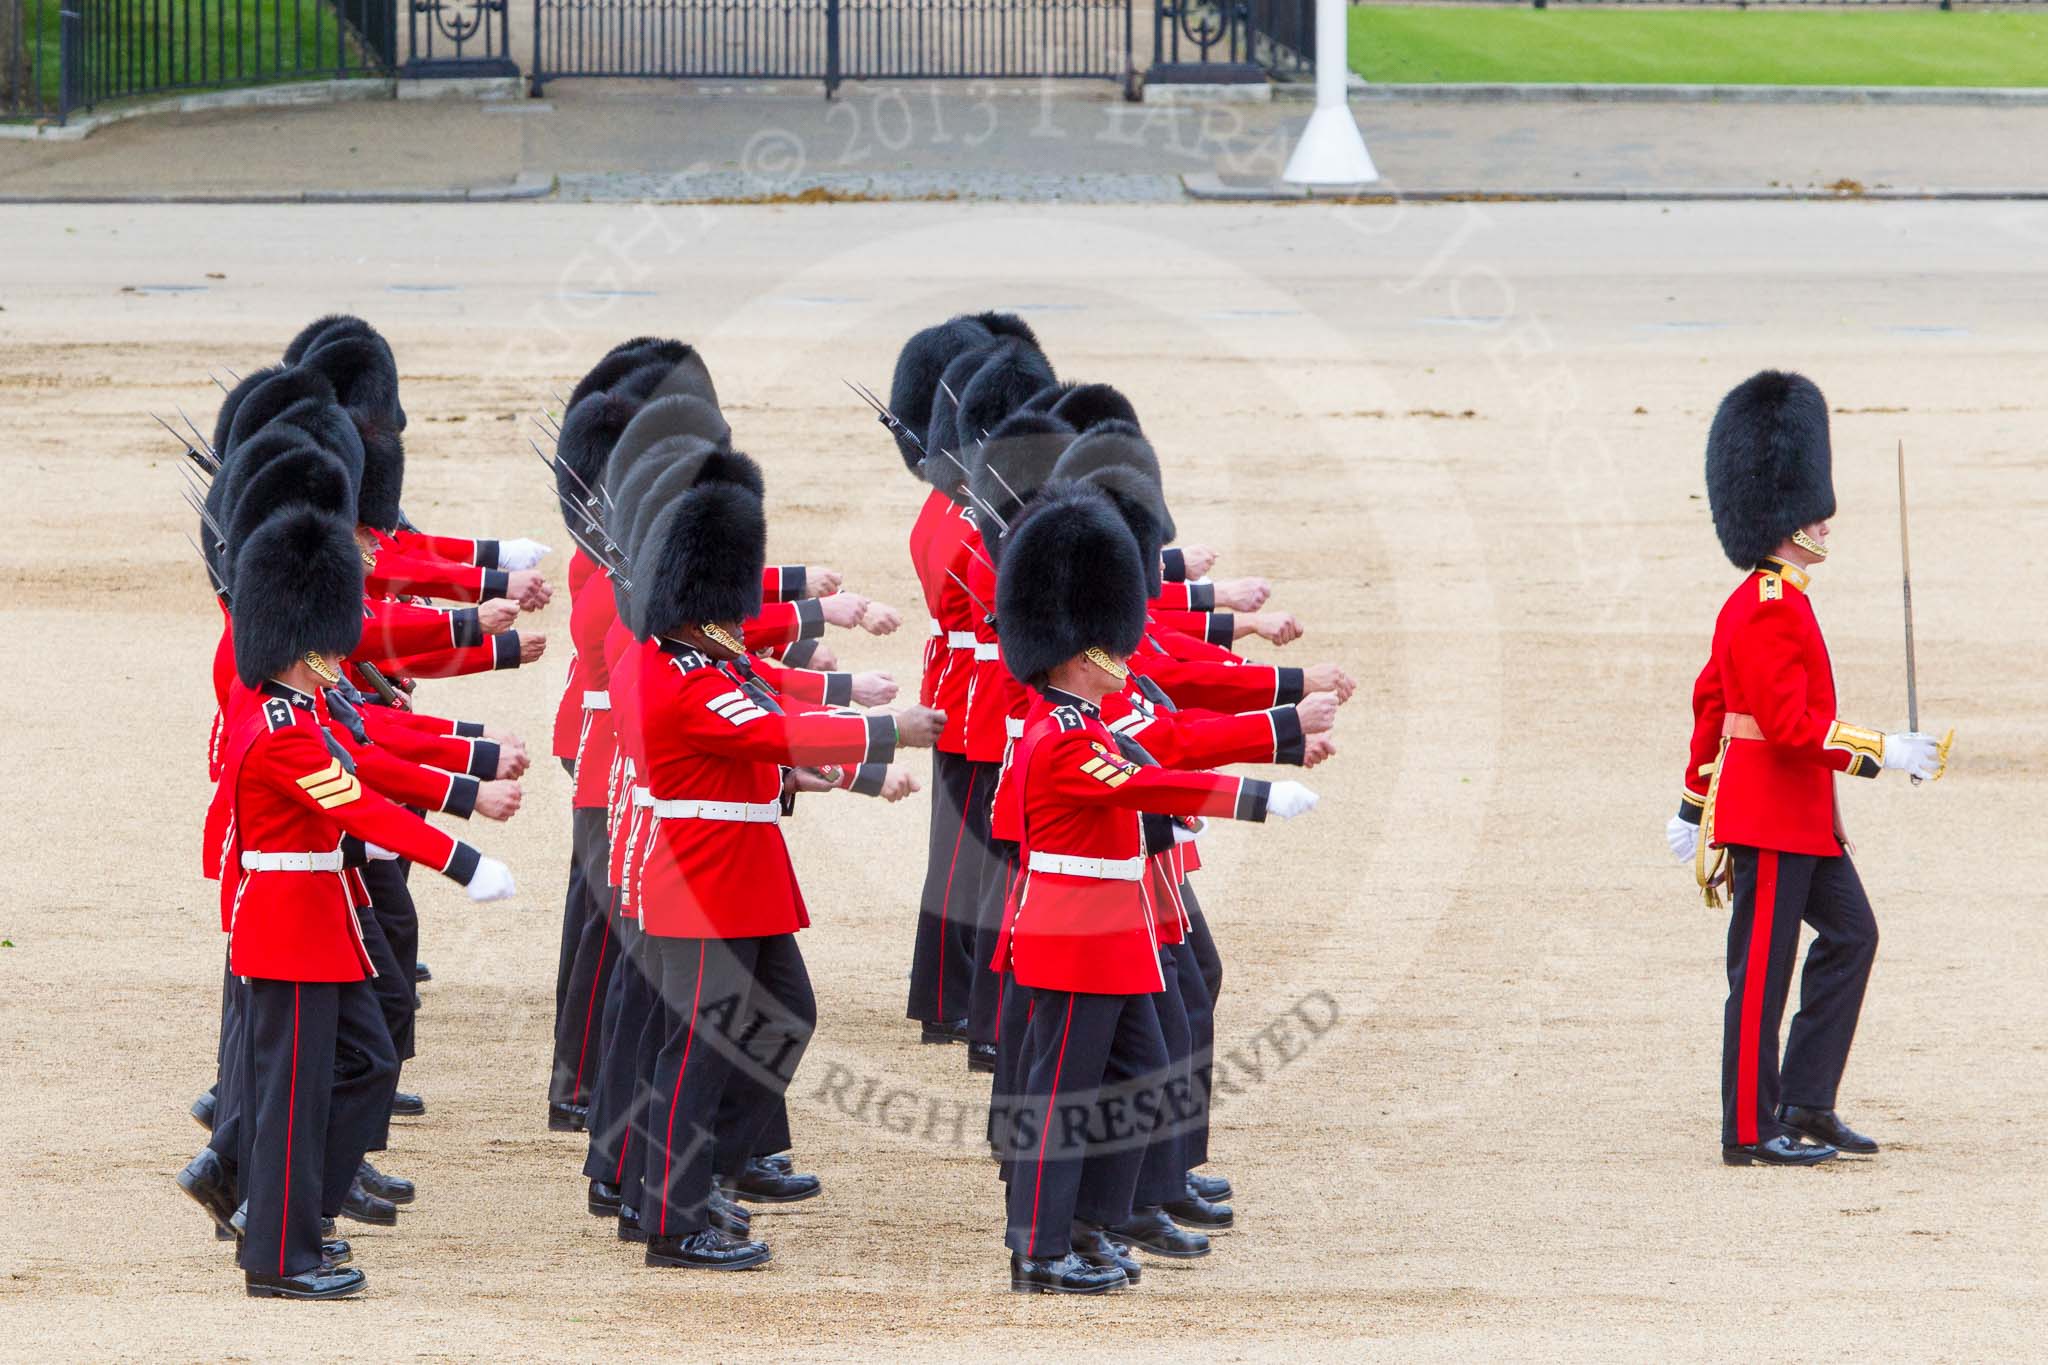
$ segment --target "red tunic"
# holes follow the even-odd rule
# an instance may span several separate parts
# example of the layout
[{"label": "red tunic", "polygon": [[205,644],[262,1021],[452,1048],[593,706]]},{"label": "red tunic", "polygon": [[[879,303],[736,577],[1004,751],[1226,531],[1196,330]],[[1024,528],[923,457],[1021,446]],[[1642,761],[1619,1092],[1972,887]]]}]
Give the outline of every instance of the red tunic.
[{"label": "red tunic", "polygon": [[928,609],[933,614],[931,633],[924,648],[919,694],[919,704],[931,707],[941,665],[947,657],[945,637],[936,620],[936,589],[930,581],[932,570],[929,555],[931,541],[955,510],[952,501],[935,487],[928,494],[913,525],[909,539],[910,558]]},{"label": "red tunic", "polygon": [[1807,575],[1795,567],[1770,559],[1732,592],[1717,617],[1710,656],[1693,689],[1694,723],[1680,815],[1697,823],[1711,795],[1711,842],[1822,856],[1840,855],[1842,849],[1833,780],[1839,771],[1872,778],[1881,770],[1882,733],[1839,721],[1831,660],[1806,591]]},{"label": "red tunic", "polygon": [[[574,759],[581,731],[583,686],[580,657],[571,649],[564,689],[556,710],[550,752],[557,759]],[[574,605],[595,573],[596,564],[579,548],[571,558],[566,575],[566,585],[571,600],[572,620]]]}]

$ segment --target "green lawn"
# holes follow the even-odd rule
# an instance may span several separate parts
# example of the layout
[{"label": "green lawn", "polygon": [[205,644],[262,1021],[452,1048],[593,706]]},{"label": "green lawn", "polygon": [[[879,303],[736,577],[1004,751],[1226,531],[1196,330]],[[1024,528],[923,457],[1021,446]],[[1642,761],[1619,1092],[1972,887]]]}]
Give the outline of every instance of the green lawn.
[{"label": "green lawn", "polygon": [[[354,35],[343,35],[332,0],[86,0],[85,95],[98,101],[152,88],[218,88],[287,80],[332,78],[345,54],[347,64],[360,66],[367,58]],[[60,9],[79,4],[79,0],[23,0],[29,55],[43,102],[54,113],[59,95]]]},{"label": "green lawn", "polygon": [[1920,10],[1630,10],[1579,8],[1367,6],[1350,9],[1350,64],[1356,72],[1373,82],[1529,82],[1938,86],[2048,86],[2048,13]]}]

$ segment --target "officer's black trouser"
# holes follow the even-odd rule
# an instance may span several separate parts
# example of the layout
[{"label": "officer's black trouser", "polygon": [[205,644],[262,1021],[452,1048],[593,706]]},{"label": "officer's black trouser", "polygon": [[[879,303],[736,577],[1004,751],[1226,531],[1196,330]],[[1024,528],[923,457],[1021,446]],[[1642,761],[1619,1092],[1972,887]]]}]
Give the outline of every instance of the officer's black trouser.
[{"label": "officer's black trouser", "polygon": [[403,860],[379,860],[366,863],[361,871],[372,902],[372,913],[362,918],[377,920],[377,930],[365,922],[365,938],[379,931],[388,944],[388,959],[376,963],[379,974],[376,989],[388,1022],[393,1043],[401,1063],[415,1056],[416,983],[419,925],[416,908],[407,883],[409,864]]},{"label": "officer's black trouser", "polygon": [[[387,1034],[389,1048],[399,1061],[388,1078],[388,1091],[380,1108],[380,1116],[366,1138],[367,1151],[384,1151],[388,1145],[391,1097],[397,1093],[403,1061],[412,1033],[414,986],[402,971],[393,946],[388,941],[382,921],[373,910],[358,913],[363,942],[376,974],[365,984],[374,999]],[[374,894],[388,894],[379,883],[372,883]],[[391,868],[391,862],[371,865]]]},{"label": "officer's black trouser", "polygon": [[550,1101],[572,1104],[588,1104],[599,1066],[602,1013],[610,978],[617,963],[619,949],[612,932],[608,885],[609,846],[606,831],[607,812],[601,808],[578,808],[574,813],[574,845],[581,852],[582,870],[572,874],[572,885],[589,888],[576,912],[581,916],[564,995],[559,998],[550,1086]]},{"label": "officer's black trouser", "polygon": [[995,765],[970,763],[963,755],[934,749],[932,807],[927,867],[914,944],[907,1017],[927,1023],[965,1019],[969,1012],[976,895],[987,850],[988,800],[996,770]]},{"label": "officer's black trouser", "polygon": [[[1728,996],[1724,1010],[1723,1084],[1723,1145],[1761,1143],[1785,1131],[1775,1118],[1779,1103],[1832,1110],[1850,1049],[1878,940],[1873,913],[1850,858],[1803,855],[1731,845],[1733,904],[1727,947]],[[1795,964],[1802,920],[1817,932],[1802,976],[1800,1006],[1792,1022],[1780,1070],[1778,1034]]]},{"label": "officer's black trouser", "polygon": [[636,919],[619,914],[614,893],[609,914],[614,942],[618,942],[622,965],[609,978],[600,1039],[600,1061],[592,1088],[587,1126],[590,1142],[583,1173],[589,1178],[613,1184],[625,1183],[629,1171],[637,1173],[638,1166],[627,1158],[639,1105],[643,1097],[639,1067],[642,1034],[658,1002],[645,955],[645,938]]},{"label": "officer's black trouser", "polygon": [[586,877],[587,847],[590,825],[584,817],[585,807],[572,809],[572,842],[567,884],[565,891],[559,948],[555,998],[555,1024],[558,1038],[574,961],[582,936],[587,913],[588,886]]},{"label": "officer's black trouser", "polygon": [[673,938],[648,934],[647,959],[657,966],[669,1030],[655,1058],[648,1109],[641,1220],[651,1237],[686,1236],[708,1226],[708,1203],[715,1177],[736,1177],[782,1097],[816,1026],[815,998],[794,934],[728,939]]},{"label": "officer's black trouser", "polygon": [[247,1079],[244,1032],[246,1025],[246,983],[224,963],[221,1024],[215,1087],[215,1119],[208,1144],[232,1173],[236,1170],[242,1157],[242,1111]]},{"label": "officer's black trouser", "polygon": [[1188,1011],[1180,978],[1180,961],[1171,948],[1162,946],[1159,953],[1164,990],[1152,997],[1165,1051],[1165,1065],[1157,1076],[1141,1078],[1141,1083],[1157,1092],[1159,1120],[1146,1146],[1133,1201],[1139,1207],[1155,1206],[1184,1198],[1187,1192],[1189,1122],[1194,1118],[1191,1090],[1192,1038]]},{"label": "officer's black trouser", "polygon": [[1193,1112],[1181,1117],[1182,1157],[1188,1169],[1199,1167],[1208,1161],[1210,1095],[1213,1073],[1214,1035],[1214,1011],[1193,945],[1185,941],[1170,948],[1176,967],[1175,978],[1186,1014],[1189,1031],[1189,1054],[1177,1076],[1184,1077],[1187,1085],[1186,1100]]},{"label": "officer's black trouser", "polygon": [[318,1269],[321,1258],[321,1218],[338,1212],[364,1155],[363,1141],[382,1107],[388,1110],[388,1086],[398,1064],[374,997],[365,983],[305,983],[256,979],[246,986],[247,1152],[241,1166],[248,1221],[238,1260],[246,1271],[291,1275]]},{"label": "officer's black trouser", "polygon": [[[970,956],[969,1040],[980,1043],[997,1041],[1003,977],[989,966],[996,950],[1011,882],[1016,874],[1017,844],[996,840],[990,834],[976,897],[975,930]],[[999,765],[990,765],[989,797],[1000,771]],[[983,822],[988,814],[984,800]]]},{"label": "officer's black trouser", "polygon": [[1027,1080],[1007,1137],[1013,1165],[1009,1182],[1007,1245],[1028,1257],[1055,1258],[1070,1252],[1073,1219],[1108,1225],[1129,1219],[1146,1149],[1159,1118],[1160,1080],[1169,1070],[1153,995],[1103,995],[1034,989],[1026,1042]]}]

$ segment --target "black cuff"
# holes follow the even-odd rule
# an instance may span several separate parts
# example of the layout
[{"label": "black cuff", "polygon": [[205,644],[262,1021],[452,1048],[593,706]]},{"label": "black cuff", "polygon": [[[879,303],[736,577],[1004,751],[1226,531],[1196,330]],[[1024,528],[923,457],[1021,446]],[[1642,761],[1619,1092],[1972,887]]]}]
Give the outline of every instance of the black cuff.
[{"label": "black cuff", "polygon": [[1678,817],[1686,823],[1696,826],[1701,825],[1704,808],[1703,804],[1695,804],[1690,800],[1682,799],[1678,812]]},{"label": "black cuff", "polygon": [[1168,548],[1161,551],[1162,577],[1164,581],[1181,582],[1186,580],[1186,567],[1184,551],[1178,548]]},{"label": "black cuff", "polygon": [[472,775],[456,774],[451,776],[450,791],[442,806],[444,812],[466,820],[472,816],[480,789],[480,781]]},{"label": "black cuff", "polygon": [[822,601],[814,598],[805,598],[795,603],[799,628],[798,639],[814,639],[824,635],[826,627]]},{"label": "black cuff", "polygon": [[1210,613],[1204,636],[1207,643],[1228,648],[1234,641],[1234,615],[1230,613]]},{"label": "black cuff", "polygon": [[779,601],[799,601],[805,597],[807,585],[807,568],[802,565],[788,565],[778,568],[778,589]]},{"label": "black cuff", "polygon": [[1271,710],[1275,734],[1275,750],[1273,763],[1300,765],[1305,758],[1305,738],[1297,708],[1291,705]]},{"label": "black cuff", "polygon": [[500,757],[500,747],[497,742],[485,739],[471,740],[471,751],[470,760],[466,770],[468,774],[481,780],[494,780],[497,776],[497,769]]},{"label": "black cuff", "polygon": [[1173,821],[1171,817],[1151,812],[1141,812],[1142,852],[1148,856],[1168,851],[1174,846]]},{"label": "black cuff", "polygon": [[457,721],[453,732],[456,737],[469,738],[477,738],[482,736],[486,730],[483,722]]},{"label": "black cuff", "polygon": [[1305,696],[1305,671],[1298,667],[1280,667],[1275,669],[1277,677],[1274,705],[1285,705],[1297,702]]},{"label": "black cuff", "polygon": [[1243,779],[1233,815],[1234,819],[1255,822],[1264,822],[1272,783],[1261,779]]},{"label": "black cuff", "polygon": [[784,664],[793,668],[803,668],[821,645],[817,639],[806,639],[792,642],[783,649],[780,656]]},{"label": "black cuff", "polygon": [[482,643],[484,636],[481,626],[478,608],[472,606],[452,610],[449,614],[451,630],[451,645],[458,648],[471,647]]},{"label": "black cuff", "polygon": [[856,794],[867,796],[878,796],[881,792],[888,765],[884,763],[862,763],[855,768],[854,776],[848,790]]},{"label": "black cuff", "polygon": [[1215,584],[1189,584],[1187,588],[1189,609],[1199,611],[1213,611],[1215,606]]},{"label": "black cuff", "polygon": [[494,540],[474,540],[475,556],[473,561],[477,566],[488,569],[495,569],[499,566],[500,541]]},{"label": "black cuff", "polygon": [[495,569],[486,569],[483,576],[480,600],[506,597],[509,591],[509,573]]},{"label": "black cuff", "polygon": [[831,706],[843,706],[851,704],[852,696],[852,674],[847,672],[833,672],[824,674],[824,683],[823,704]]},{"label": "black cuff", "polygon": [[459,884],[466,885],[473,879],[482,858],[480,850],[462,841],[456,841],[454,851],[444,875]]},{"label": "black cuff", "polygon": [[1848,771],[1851,776],[1866,778],[1876,778],[1882,769],[1881,763],[1867,755],[1858,754],[1854,759]]},{"label": "black cuff", "polygon": [[509,630],[492,637],[493,645],[493,670],[519,667],[520,642],[518,631]]},{"label": "black cuff", "polygon": [[862,763],[887,763],[893,759],[898,739],[895,716],[889,714],[877,714],[864,717],[867,728],[867,748],[862,759]]},{"label": "black cuff", "polygon": [[364,841],[354,836],[344,835],[340,845],[343,856],[343,867],[348,868],[361,868],[369,861]]}]

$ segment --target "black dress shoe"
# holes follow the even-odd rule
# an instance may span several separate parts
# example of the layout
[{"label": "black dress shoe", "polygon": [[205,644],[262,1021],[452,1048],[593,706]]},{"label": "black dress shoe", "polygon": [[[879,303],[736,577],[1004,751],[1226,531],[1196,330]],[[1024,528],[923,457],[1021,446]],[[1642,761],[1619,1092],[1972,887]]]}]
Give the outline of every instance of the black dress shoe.
[{"label": "black dress shoe", "polygon": [[214,1089],[210,1088],[193,1101],[188,1111],[193,1119],[205,1130],[210,1133],[214,1128],[217,1105],[217,1095]]},{"label": "black dress shoe", "polygon": [[416,1117],[425,1115],[426,1106],[422,1097],[416,1094],[401,1092],[394,1094],[390,1112],[393,1117]]},{"label": "black dress shoe", "polygon": [[359,1165],[358,1179],[365,1191],[374,1196],[387,1200],[396,1205],[411,1204],[416,1196],[416,1188],[412,1181],[382,1173],[366,1160]]},{"label": "black dress shoe", "polygon": [[1230,1199],[1234,1193],[1231,1184],[1226,1178],[1191,1171],[1188,1176],[1189,1187],[1192,1192],[1207,1200],[1218,1202]]},{"label": "black dress shoe", "polygon": [[367,1285],[362,1271],[349,1268],[323,1269],[298,1275],[286,1276],[245,1272],[246,1293],[252,1297],[316,1300],[348,1297],[361,1291]]},{"label": "black dress shoe", "polygon": [[782,1174],[789,1174],[794,1170],[793,1157],[790,1153],[784,1152],[765,1156],[756,1157],[751,1159],[764,1165]]},{"label": "black dress shoe", "polygon": [[735,1238],[745,1239],[750,1233],[750,1218],[730,1202],[714,1198],[706,1204],[706,1218],[712,1228]]},{"label": "black dress shoe", "polygon": [[985,1042],[970,1042],[968,1047],[967,1064],[969,1072],[994,1074],[997,1066],[998,1050],[996,1044]]},{"label": "black dress shoe", "polygon": [[340,1239],[322,1241],[322,1253],[323,1263],[329,1267],[347,1264],[352,1260],[352,1248],[346,1240]]},{"label": "black dress shoe", "polygon": [[1760,1144],[1724,1145],[1721,1153],[1725,1165],[1735,1166],[1758,1164],[1784,1166],[1809,1166],[1832,1160],[1839,1154],[1833,1146],[1809,1144],[1789,1135],[1778,1135]]},{"label": "black dress shoe", "polygon": [[582,1132],[587,1131],[588,1106],[550,1101],[548,1116],[548,1130],[555,1132]]},{"label": "black dress shoe", "polygon": [[239,1200],[232,1181],[219,1157],[210,1147],[206,1147],[175,1177],[180,1188],[199,1204],[219,1229],[231,1238],[236,1234],[232,1222]]},{"label": "black dress shoe", "polygon": [[432,973],[424,962],[415,962],[414,967],[414,978],[416,982],[427,982],[433,979]]},{"label": "black dress shoe", "polygon": [[1211,1231],[1231,1228],[1234,1222],[1234,1211],[1230,1205],[1213,1202],[1195,1193],[1190,1189],[1186,1198],[1169,1202],[1162,1208],[1177,1224]]},{"label": "black dress shoe", "polygon": [[1181,1229],[1158,1205],[1135,1210],[1132,1218],[1111,1228],[1112,1234],[1119,1239],[1153,1254],[1175,1259],[1190,1259],[1208,1255],[1211,1244],[1206,1236]]},{"label": "black dress shoe", "polygon": [[351,1186],[340,1211],[340,1216],[355,1221],[378,1226],[396,1226],[398,1219],[397,1206],[390,1201],[370,1193],[364,1186],[359,1177]]},{"label": "black dress shoe", "polygon": [[1106,1268],[1113,1266],[1122,1270],[1129,1284],[1136,1285],[1141,1282],[1142,1270],[1140,1262],[1131,1254],[1128,1245],[1114,1238],[1101,1226],[1076,1219],[1071,1226],[1071,1245],[1074,1253],[1093,1267]]},{"label": "black dress shoe", "polygon": [[964,1018],[921,1023],[920,1042],[924,1044],[947,1044],[967,1041],[968,1021]]},{"label": "black dress shoe", "polygon": [[818,1176],[775,1169],[768,1158],[751,1158],[728,1188],[735,1198],[757,1203],[784,1203],[797,1202],[816,1196],[821,1192],[822,1184]]},{"label": "black dress shoe", "polygon": [[1815,1109],[1790,1105],[1781,1105],[1778,1110],[1779,1122],[1818,1143],[1835,1147],[1840,1151],[1862,1155],[1876,1154],[1880,1149],[1878,1142],[1855,1131],[1842,1122],[1834,1110]]},{"label": "black dress shoe", "polygon": [[616,1217],[620,1211],[621,1193],[619,1186],[593,1179],[589,1185],[587,1200],[588,1211],[595,1217]]},{"label": "black dress shoe", "polygon": [[674,1267],[716,1270],[742,1270],[761,1265],[771,1259],[771,1249],[763,1243],[733,1236],[714,1227],[683,1236],[649,1238],[644,1260],[649,1267]]},{"label": "black dress shoe", "polygon": [[335,1218],[322,1217],[320,1228],[320,1234],[323,1240],[331,1240],[335,1238],[337,1231]]},{"label": "black dress shoe", "polygon": [[1011,1259],[1011,1289],[1019,1293],[1098,1294],[1122,1288],[1130,1283],[1121,1267],[1093,1265],[1072,1251],[1063,1257],[1032,1259],[1013,1252]]},{"label": "black dress shoe", "polygon": [[650,1238],[641,1224],[638,1210],[622,1203],[619,1208],[617,1218],[617,1235],[620,1240],[635,1243],[646,1243]]}]

